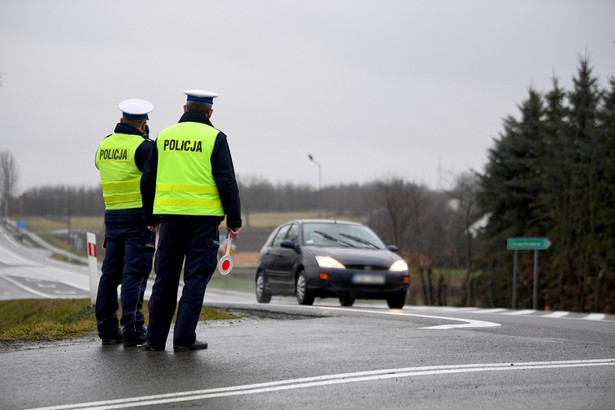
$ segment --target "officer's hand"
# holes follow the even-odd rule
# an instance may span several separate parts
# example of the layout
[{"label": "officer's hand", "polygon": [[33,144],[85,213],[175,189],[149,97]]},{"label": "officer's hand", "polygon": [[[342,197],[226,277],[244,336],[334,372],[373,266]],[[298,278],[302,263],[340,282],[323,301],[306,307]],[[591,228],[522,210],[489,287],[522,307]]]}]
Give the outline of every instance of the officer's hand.
[{"label": "officer's hand", "polygon": [[159,230],[159,225],[148,225],[147,227],[150,232],[160,231]]},{"label": "officer's hand", "polygon": [[231,228],[227,227],[227,231],[230,237],[234,239],[237,239],[239,236],[241,229],[242,228]]}]

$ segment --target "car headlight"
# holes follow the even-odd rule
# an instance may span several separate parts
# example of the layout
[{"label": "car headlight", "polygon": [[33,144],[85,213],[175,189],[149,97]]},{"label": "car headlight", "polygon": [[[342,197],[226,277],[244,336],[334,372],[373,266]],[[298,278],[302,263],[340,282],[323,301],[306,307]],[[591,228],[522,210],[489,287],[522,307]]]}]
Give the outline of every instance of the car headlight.
[{"label": "car headlight", "polygon": [[316,256],[317,264],[318,262],[319,267],[324,268],[330,268],[345,269],[345,266],[334,258],[327,256]]},{"label": "car headlight", "polygon": [[399,272],[402,271],[406,271],[408,270],[408,266],[406,262],[402,260],[398,260],[391,265],[389,269],[391,271]]}]

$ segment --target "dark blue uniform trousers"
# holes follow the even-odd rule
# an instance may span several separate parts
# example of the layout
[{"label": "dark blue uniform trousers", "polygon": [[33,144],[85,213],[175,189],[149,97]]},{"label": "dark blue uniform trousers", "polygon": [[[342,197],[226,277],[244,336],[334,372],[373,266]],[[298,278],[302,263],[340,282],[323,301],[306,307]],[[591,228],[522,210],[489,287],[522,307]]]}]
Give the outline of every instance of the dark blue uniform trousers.
[{"label": "dark blue uniform trousers", "polygon": [[[190,346],[196,341],[196,328],[202,308],[207,285],[216,267],[219,243],[218,228],[221,218],[205,216],[164,215],[160,225],[159,242],[155,260],[155,268],[156,276],[149,302],[149,318],[147,338],[151,346],[157,349],[164,349],[177,304],[177,315],[174,328],[173,345]],[[183,263],[184,271],[184,285],[179,303],[177,302],[178,288]]]},{"label": "dark blue uniform trousers", "polygon": [[[123,336],[124,340],[132,340],[141,337],[145,334],[144,319],[142,312],[143,299],[148,278],[152,268],[152,262],[153,252],[146,245],[152,241],[152,234],[145,225],[141,209],[129,210],[106,211],[105,216],[105,245],[106,253],[101,270],[102,274],[99,281],[96,305],[96,314],[98,331],[100,339],[114,338]],[[122,317],[120,322],[124,332],[120,332],[117,315],[118,303],[118,287],[121,283],[121,292]]]}]

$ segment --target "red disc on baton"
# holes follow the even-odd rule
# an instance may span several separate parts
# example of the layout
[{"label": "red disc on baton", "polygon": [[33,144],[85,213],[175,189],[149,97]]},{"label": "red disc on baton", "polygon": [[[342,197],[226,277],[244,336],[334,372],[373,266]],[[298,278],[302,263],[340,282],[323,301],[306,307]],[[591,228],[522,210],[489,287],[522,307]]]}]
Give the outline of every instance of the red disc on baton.
[{"label": "red disc on baton", "polygon": [[233,266],[233,260],[230,254],[231,247],[232,243],[232,239],[229,234],[227,238],[226,251],[224,256],[219,260],[218,265],[218,270],[221,275],[227,275],[232,270]]}]

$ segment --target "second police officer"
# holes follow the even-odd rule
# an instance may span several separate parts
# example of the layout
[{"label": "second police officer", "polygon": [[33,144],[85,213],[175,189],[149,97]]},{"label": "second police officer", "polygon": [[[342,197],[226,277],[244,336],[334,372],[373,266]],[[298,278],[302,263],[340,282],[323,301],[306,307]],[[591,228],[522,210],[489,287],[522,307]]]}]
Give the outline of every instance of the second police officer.
[{"label": "second police officer", "polygon": [[[226,218],[227,234],[234,238],[238,238],[241,228],[240,198],[231,155],[226,135],[214,127],[210,121],[213,111],[212,106],[216,93],[198,90],[184,91],[187,96],[183,114],[178,123],[160,132],[145,168],[141,182],[144,212],[148,227],[153,231],[159,228],[159,240],[155,263],[156,276],[149,302],[149,320],[145,350],[164,351],[173,316],[177,307],[177,314],[173,335],[173,350],[177,352],[206,349],[209,344],[196,340],[196,329],[203,303],[206,287],[216,267],[219,244],[219,224]],[[183,265],[184,283],[181,298],[177,303],[178,288]]]},{"label": "second police officer", "polygon": [[[102,274],[99,282],[96,303],[96,314],[98,333],[103,345],[122,344],[127,348],[143,344],[146,338],[142,308],[145,289],[152,266],[153,246],[151,242],[151,233],[147,228],[144,220],[140,190],[140,179],[146,161],[154,144],[147,137],[147,128],[148,114],[153,110],[153,106],[149,101],[138,99],[123,100],[119,105],[122,116],[113,133],[103,139],[97,150],[95,164],[99,171],[105,207],[104,223],[105,227],[104,247],[106,252],[101,270]],[[117,289],[121,284],[121,299],[122,316],[119,324],[117,315],[118,305]]]}]

